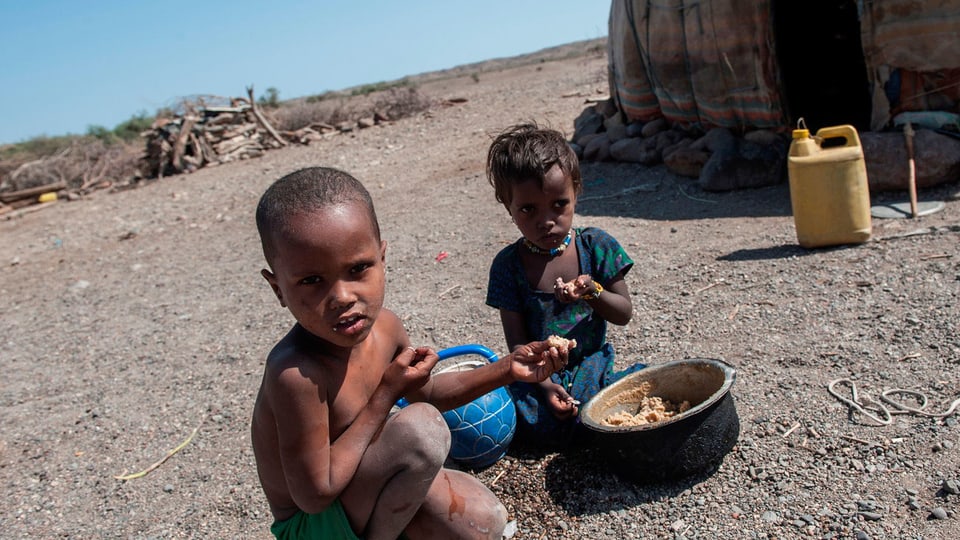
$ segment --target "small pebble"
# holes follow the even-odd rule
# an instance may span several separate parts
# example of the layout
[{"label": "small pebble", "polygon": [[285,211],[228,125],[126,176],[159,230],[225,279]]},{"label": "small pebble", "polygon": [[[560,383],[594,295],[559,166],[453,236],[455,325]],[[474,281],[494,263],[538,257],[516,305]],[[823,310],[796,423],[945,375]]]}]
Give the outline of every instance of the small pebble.
[{"label": "small pebble", "polygon": [[930,516],[931,518],[939,520],[945,519],[947,518],[947,514],[946,510],[941,507],[937,507],[932,509]]},{"label": "small pebble", "polygon": [[960,485],[957,481],[952,479],[948,479],[943,481],[942,485],[942,489],[949,494],[960,494]]}]

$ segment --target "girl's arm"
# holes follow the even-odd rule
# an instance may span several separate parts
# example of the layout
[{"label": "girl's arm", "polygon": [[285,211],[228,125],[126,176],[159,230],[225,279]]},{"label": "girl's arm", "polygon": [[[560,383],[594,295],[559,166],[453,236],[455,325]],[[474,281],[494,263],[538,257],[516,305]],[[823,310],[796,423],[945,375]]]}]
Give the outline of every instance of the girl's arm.
[{"label": "girl's arm", "polygon": [[519,347],[529,342],[530,338],[526,330],[525,322],[521,313],[514,311],[510,311],[503,309],[499,309],[501,321],[509,352],[513,352]]},{"label": "girl's arm", "polygon": [[595,299],[584,299],[593,309],[595,313],[610,323],[622,326],[628,324],[632,316],[632,303],[627,285],[622,272],[615,275],[608,284],[603,284],[603,290]]},{"label": "girl's arm", "polygon": [[558,278],[555,287],[555,295],[558,301],[568,303],[582,301],[588,303],[596,314],[612,324],[625,325],[630,321],[632,314],[632,304],[627,286],[622,271],[612,278],[608,284],[604,285],[594,281],[593,277],[589,275],[582,275],[567,283],[563,282],[562,278]]}]

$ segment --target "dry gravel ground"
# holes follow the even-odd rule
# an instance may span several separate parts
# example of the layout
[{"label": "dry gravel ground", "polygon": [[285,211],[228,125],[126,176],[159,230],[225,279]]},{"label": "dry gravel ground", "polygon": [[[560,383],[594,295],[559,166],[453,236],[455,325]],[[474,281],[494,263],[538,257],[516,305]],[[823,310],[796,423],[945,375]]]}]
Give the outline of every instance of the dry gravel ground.
[{"label": "dry gravel ground", "polygon": [[[586,96],[605,92],[605,56],[597,53],[488,72],[430,83],[422,91],[436,98],[464,97],[468,101],[389,125],[149,184],[137,189],[95,196],[0,224],[0,365],[3,371],[0,453],[0,481],[4,494],[0,536],[43,538],[269,538],[270,515],[258,484],[247,428],[265,353],[292,323],[257,273],[263,265],[252,218],[257,197],[276,177],[308,165],[334,165],[353,172],[372,190],[388,245],[388,305],[403,318],[414,343],[439,347],[475,342],[504,349],[497,314],[483,304],[488,264],[499,249],[518,235],[483,176],[483,158],[492,133],[519,120],[534,119],[570,132]],[[540,454],[520,448],[478,476],[502,496],[516,522],[516,538],[959,538],[960,429],[956,417],[896,416],[891,425],[877,426],[826,393],[829,380],[851,377],[866,396],[896,387],[924,392],[937,412],[959,396],[960,209],[955,184],[921,193],[921,199],[947,200],[945,210],[919,219],[875,221],[875,241],[859,246],[807,251],[796,246],[787,185],[732,193],[708,193],[660,168],[585,163],[586,192],[577,209],[577,224],[601,226],[622,241],[637,262],[628,279],[636,308],[630,325],[610,329],[620,362],[655,364],[688,357],[722,358],[739,369],[733,393],[741,422],[740,440],[716,472],[646,487],[622,481],[588,451]],[[143,470],[178,446],[199,426],[191,441],[148,475],[124,482],[113,476]],[[877,196],[877,200],[905,200],[905,192]]]}]

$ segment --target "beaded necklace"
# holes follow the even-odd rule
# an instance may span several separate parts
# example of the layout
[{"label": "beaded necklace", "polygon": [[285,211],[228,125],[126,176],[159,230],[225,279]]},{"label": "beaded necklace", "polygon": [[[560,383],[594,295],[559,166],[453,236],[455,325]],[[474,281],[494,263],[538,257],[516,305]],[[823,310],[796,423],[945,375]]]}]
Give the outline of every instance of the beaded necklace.
[{"label": "beaded necklace", "polygon": [[549,250],[545,250],[537,246],[527,239],[523,238],[523,244],[528,250],[537,255],[547,255],[551,257],[555,257],[563,253],[572,240],[573,234],[573,229],[571,229],[566,236],[560,245]]}]

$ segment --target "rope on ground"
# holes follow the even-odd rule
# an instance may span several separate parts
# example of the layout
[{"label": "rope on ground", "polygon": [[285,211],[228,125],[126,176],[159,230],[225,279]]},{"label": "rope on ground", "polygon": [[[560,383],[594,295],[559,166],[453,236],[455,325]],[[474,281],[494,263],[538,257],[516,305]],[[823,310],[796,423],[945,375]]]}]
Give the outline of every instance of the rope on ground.
[{"label": "rope on ground", "polygon": [[577,202],[581,202],[619,197],[631,193],[640,191],[641,192],[656,192],[660,186],[660,182],[654,182],[623,189],[615,193],[608,194],[582,197],[577,199]]},{"label": "rope on ground", "polygon": [[[960,405],[960,398],[955,399],[944,412],[938,413],[927,411],[928,399],[926,395],[920,392],[897,388],[885,390],[880,394],[880,403],[867,396],[860,397],[856,384],[849,379],[841,378],[829,382],[828,387],[829,393],[845,404],[851,409],[851,413],[858,412],[883,426],[892,423],[892,416],[900,414],[911,414],[933,418],[944,418],[955,413]],[[912,397],[918,402],[918,406],[911,406],[894,397]],[[850,389],[850,398],[844,396],[835,388],[839,385],[847,385]]]},{"label": "rope on ground", "polygon": [[135,473],[118,475],[114,476],[115,479],[124,481],[139,478],[145,476],[163,464],[165,461],[188,445],[197,433],[205,420],[201,420],[199,424],[195,427],[191,433],[183,442],[173,449],[169,451],[165,456],[145,469]]}]

